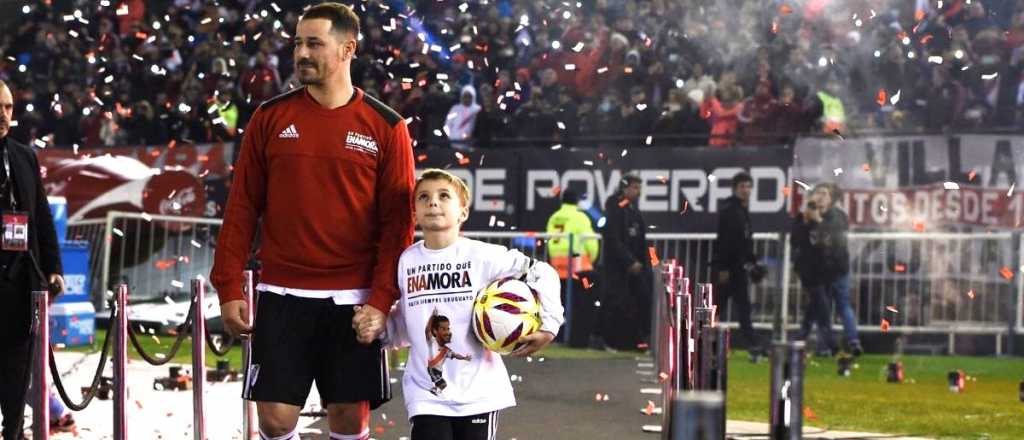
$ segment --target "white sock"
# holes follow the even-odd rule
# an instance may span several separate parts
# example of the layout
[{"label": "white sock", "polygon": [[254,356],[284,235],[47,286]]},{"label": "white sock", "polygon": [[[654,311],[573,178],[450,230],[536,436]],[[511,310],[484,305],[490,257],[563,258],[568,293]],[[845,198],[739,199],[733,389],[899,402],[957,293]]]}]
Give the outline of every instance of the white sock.
[{"label": "white sock", "polygon": [[263,440],[300,440],[297,429],[289,433],[281,436],[275,437],[271,437],[261,430],[259,431],[260,439]]},{"label": "white sock", "polygon": [[332,432],[330,434],[330,440],[369,440],[369,435],[370,431],[367,427],[363,432],[356,434],[343,434]]}]

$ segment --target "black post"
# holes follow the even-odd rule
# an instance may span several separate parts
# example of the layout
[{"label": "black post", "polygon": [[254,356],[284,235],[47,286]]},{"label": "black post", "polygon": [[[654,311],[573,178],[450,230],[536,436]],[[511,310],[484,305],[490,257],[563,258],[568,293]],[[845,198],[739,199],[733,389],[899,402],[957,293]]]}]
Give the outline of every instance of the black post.
[{"label": "black post", "polygon": [[804,342],[800,341],[782,343],[778,342],[773,344],[772,355],[770,413],[770,439],[775,440],[800,440],[802,436],[804,353],[805,349]]},{"label": "black post", "polygon": [[725,432],[721,429],[724,425],[724,407],[725,401],[722,393],[715,391],[690,391],[681,394],[673,400],[669,439],[674,440],[721,440],[725,438]]}]

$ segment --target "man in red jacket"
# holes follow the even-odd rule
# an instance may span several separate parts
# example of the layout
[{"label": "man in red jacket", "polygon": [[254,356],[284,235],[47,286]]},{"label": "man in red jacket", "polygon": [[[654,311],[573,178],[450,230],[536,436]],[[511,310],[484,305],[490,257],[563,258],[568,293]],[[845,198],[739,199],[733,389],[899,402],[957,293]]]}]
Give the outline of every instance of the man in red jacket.
[{"label": "man in red jacket", "polygon": [[[390,399],[390,386],[384,353],[377,338],[357,339],[354,327],[377,329],[398,296],[396,269],[399,255],[413,241],[412,194],[414,175],[411,143],[405,122],[399,114],[352,85],[350,66],[357,47],[359,19],[349,7],[336,3],[323,3],[307,10],[298,23],[294,39],[294,63],[301,87],[264,102],[254,113],[245,131],[219,236],[211,280],[220,295],[222,319],[230,333],[252,336],[253,355],[247,368],[242,397],[256,402],[262,439],[297,440],[296,423],[313,381],[327,407],[332,440],[361,440],[369,438],[369,410]],[[255,322],[250,326],[242,291],[242,273],[259,224],[261,241],[258,252],[263,267],[257,291],[261,292]]]}]

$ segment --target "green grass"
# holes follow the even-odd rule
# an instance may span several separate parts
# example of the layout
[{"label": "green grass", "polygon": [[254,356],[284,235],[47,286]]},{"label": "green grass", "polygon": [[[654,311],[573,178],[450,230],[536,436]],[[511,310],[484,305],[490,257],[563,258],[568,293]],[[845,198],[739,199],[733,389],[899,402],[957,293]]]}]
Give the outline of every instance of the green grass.
[{"label": "green grass", "polygon": [[[805,377],[805,406],[812,410],[816,418],[805,418],[805,425],[841,430],[904,434],[951,439],[1024,439],[1024,404],[1018,398],[1019,382],[1024,379],[1024,360],[983,357],[902,356],[906,380],[901,384],[886,383],[886,367],[892,356],[867,354],[859,359],[850,377],[839,377],[834,359],[811,358],[807,365]],[[768,412],[770,367],[768,362],[749,363],[745,352],[735,351],[730,358],[728,413],[730,419],[767,422]],[[552,359],[633,359],[638,353],[575,349],[553,344],[534,356]],[[954,394],[947,390],[947,373],[962,368],[969,377],[977,379],[968,381],[964,394]],[[143,336],[140,342],[148,353],[166,353],[175,338],[160,336],[158,341],[151,336]],[[191,339],[186,339],[173,362],[187,364],[191,362]],[[74,348],[66,351],[91,352],[99,350],[106,332],[98,329],[95,346]],[[241,350],[237,345],[226,356],[235,370],[241,367]],[[207,365],[213,367],[218,358],[207,349]],[[406,349],[395,354],[398,361],[405,361]],[[129,343],[129,356],[135,360],[140,358]]]},{"label": "green grass", "polygon": [[[1024,360],[983,357],[902,356],[906,381],[901,384],[886,383],[887,365],[893,357],[885,355],[866,355],[859,359],[850,377],[838,377],[836,361],[829,359],[811,358],[807,365],[805,377],[805,407],[809,407],[817,418],[804,419],[806,425],[836,429],[963,439],[1024,439],[1024,403],[1019,400],[1019,384],[1024,378]],[[734,352],[730,358],[728,413],[730,419],[766,422],[768,418],[769,384],[770,367],[768,362],[750,363],[745,352]],[[947,387],[947,373],[960,368],[971,378],[962,394],[951,393]]]},{"label": "green grass", "polygon": [[[154,356],[158,353],[168,353],[176,337],[163,335],[156,337],[149,335],[139,335],[140,344],[148,355]],[[231,369],[241,369],[241,352],[240,345],[235,345],[223,358],[217,357],[208,347],[206,351],[206,363],[208,367],[215,367],[217,359],[229,359]],[[95,345],[70,348],[63,350],[71,352],[84,352],[88,353],[97,352],[102,349],[102,345],[107,333],[107,330],[96,329]],[[171,363],[191,364],[192,345],[190,336],[187,336]],[[128,354],[130,359],[142,361],[142,359],[136,352],[129,340],[128,347]]]},{"label": "green grass", "polygon": [[[577,349],[570,348],[557,344],[552,344],[532,357],[542,357],[558,359],[631,359],[639,354],[634,352],[618,352],[614,353],[601,350]],[[139,342],[150,357],[158,353],[168,353],[175,339],[171,336],[160,336],[155,338],[149,335],[140,335]],[[234,346],[223,358],[219,358],[207,347],[207,366],[214,367],[217,359],[227,359],[233,369],[241,369],[241,351],[240,346]],[[71,348],[64,350],[74,352],[98,352],[102,346],[107,330],[97,329],[94,345]],[[192,345],[190,337],[186,337],[172,363],[190,364]],[[133,359],[142,360],[130,342],[128,348],[129,358]],[[407,354],[407,350],[399,350],[396,360],[405,361]]]}]

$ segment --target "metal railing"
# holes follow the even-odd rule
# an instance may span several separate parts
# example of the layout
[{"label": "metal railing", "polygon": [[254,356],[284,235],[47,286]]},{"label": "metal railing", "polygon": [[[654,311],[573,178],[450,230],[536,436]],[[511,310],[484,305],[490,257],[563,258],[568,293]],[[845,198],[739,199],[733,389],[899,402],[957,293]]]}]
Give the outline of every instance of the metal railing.
[{"label": "metal railing", "polygon": [[[997,336],[997,352],[1002,352],[1002,340],[1012,331],[1024,334],[1024,278],[1019,270],[1024,254],[1024,238],[1016,239],[1013,233],[850,233],[848,237],[851,259],[850,294],[861,332],[935,333],[949,335],[949,351],[953,352],[956,334],[980,334]],[[208,273],[213,261],[213,245],[222,220],[110,212],[105,219],[78,221],[69,225],[69,238],[91,241],[92,269],[92,296],[101,308],[111,286],[124,281],[146,297],[187,295],[187,280]],[[792,268],[789,234],[755,233],[755,253],[768,270],[763,282],[751,286],[752,318],[756,329],[797,330],[802,319],[805,299],[799,279]],[[674,260],[685,268],[693,284],[713,281],[710,263],[715,247],[715,234],[699,233],[648,233],[648,244],[662,261]],[[523,231],[465,231],[464,236],[516,249],[533,258],[547,260],[547,240],[565,235]],[[732,307],[726,306],[721,315],[727,326],[735,326]],[[601,239],[597,235],[583,239]]]}]

